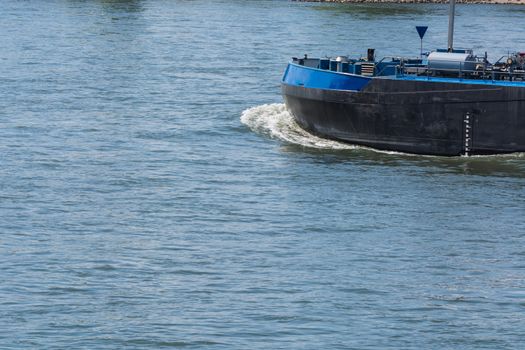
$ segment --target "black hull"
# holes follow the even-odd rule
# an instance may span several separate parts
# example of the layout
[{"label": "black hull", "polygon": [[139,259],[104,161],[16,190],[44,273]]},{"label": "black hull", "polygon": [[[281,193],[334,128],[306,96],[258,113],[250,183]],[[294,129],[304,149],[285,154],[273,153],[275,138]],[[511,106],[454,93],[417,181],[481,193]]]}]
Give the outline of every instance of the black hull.
[{"label": "black hull", "polygon": [[348,91],[307,88],[283,83],[282,90],[287,108],[302,127],[320,136],[378,149],[420,154],[453,156],[464,155],[507,153],[525,151],[525,91],[524,87],[501,86],[486,84],[462,84],[374,78],[362,91]]}]

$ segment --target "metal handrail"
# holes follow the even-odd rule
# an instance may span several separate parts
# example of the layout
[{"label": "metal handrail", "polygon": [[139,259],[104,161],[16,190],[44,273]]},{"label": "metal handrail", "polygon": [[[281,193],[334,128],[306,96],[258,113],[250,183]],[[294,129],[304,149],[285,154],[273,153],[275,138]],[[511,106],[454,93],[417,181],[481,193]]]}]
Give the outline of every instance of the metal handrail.
[{"label": "metal handrail", "polygon": [[[456,69],[436,68],[420,67],[424,69],[424,73],[430,78],[430,73],[442,72],[451,73],[458,72],[458,78],[463,79],[467,75],[472,75],[476,74],[476,78],[473,80],[503,80],[501,79],[494,79],[497,77],[509,78],[510,81],[514,81],[515,78],[521,78],[520,82],[521,81],[525,81],[525,71],[501,71],[487,70],[484,66],[482,71],[478,70],[466,70],[462,68],[462,64],[461,63],[459,71]],[[411,73],[407,73],[407,67],[402,67],[401,65],[397,65],[395,69],[400,71],[396,73],[396,77],[400,72],[403,76]],[[417,75],[420,72],[416,72]]]}]

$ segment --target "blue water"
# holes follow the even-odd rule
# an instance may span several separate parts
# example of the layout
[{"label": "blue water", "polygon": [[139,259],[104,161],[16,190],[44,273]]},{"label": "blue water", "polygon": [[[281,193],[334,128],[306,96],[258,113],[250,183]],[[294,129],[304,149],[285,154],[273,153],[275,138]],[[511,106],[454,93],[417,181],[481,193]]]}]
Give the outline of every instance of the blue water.
[{"label": "blue water", "polygon": [[[337,5],[274,1],[93,0],[9,1],[0,2],[0,324],[0,349],[392,349],[520,349],[525,347],[525,158],[524,154],[456,159],[385,153],[315,138],[297,127],[283,106],[278,83],[289,56],[312,55],[363,54],[373,44],[380,55],[418,53],[420,43],[413,25],[431,24],[423,45],[429,49],[446,44],[446,5]],[[456,45],[471,46],[494,57],[525,48],[522,6],[458,6]]]}]

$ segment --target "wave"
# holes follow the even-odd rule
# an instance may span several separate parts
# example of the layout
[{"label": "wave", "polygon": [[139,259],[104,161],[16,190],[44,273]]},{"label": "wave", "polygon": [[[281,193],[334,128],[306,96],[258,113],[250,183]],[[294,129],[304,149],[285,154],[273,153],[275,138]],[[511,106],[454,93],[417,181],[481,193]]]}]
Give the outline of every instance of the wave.
[{"label": "wave", "polygon": [[257,133],[263,134],[290,143],[306,147],[321,149],[344,150],[354,150],[362,147],[321,138],[313,135],[304,130],[297,124],[292,116],[287,110],[285,104],[279,103],[273,104],[266,104],[249,108],[242,112],[241,118],[241,122]]}]

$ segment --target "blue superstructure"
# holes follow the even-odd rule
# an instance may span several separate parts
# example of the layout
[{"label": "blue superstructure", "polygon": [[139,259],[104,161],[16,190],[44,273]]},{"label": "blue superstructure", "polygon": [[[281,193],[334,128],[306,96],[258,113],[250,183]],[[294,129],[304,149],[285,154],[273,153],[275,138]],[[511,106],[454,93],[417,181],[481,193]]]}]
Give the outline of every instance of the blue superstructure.
[{"label": "blue superstructure", "polygon": [[361,91],[374,78],[398,80],[480,85],[525,87],[525,54],[519,53],[509,57],[505,62],[492,65],[487,62],[472,55],[471,50],[455,50],[451,53],[441,50],[437,50],[429,55],[429,59],[399,58],[390,58],[377,61],[370,59],[352,59],[342,56],[332,59],[295,58],[289,63],[282,80],[283,84],[328,90]]},{"label": "blue superstructure", "polygon": [[292,63],[289,64],[281,81],[286,84],[311,88],[337,90],[344,90],[359,91],[368,84],[371,79],[372,78],[348,73],[313,68]]}]

